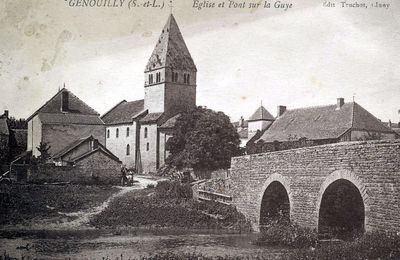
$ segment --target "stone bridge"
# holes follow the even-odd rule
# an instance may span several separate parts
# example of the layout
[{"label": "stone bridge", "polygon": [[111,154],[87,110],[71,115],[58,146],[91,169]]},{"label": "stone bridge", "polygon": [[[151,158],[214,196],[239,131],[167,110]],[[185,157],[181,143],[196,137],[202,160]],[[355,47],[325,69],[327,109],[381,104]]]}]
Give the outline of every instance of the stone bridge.
[{"label": "stone bridge", "polygon": [[287,216],[292,221],[302,226],[317,229],[321,233],[325,228],[360,229],[364,231],[385,230],[400,231],[400,139],[389,141],[377,141],[342,143],[238,157],[232,159],[229,189],[234,204],[251,222],[255,230],[259,230],[260,226],[265,225],[269,216]]}]

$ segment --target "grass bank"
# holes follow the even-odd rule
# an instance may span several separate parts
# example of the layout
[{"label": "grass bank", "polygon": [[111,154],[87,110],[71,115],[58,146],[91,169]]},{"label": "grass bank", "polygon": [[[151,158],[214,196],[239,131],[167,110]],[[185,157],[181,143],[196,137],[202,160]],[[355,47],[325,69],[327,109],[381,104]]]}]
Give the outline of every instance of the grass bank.
[{"label": "grass bank", "polygon": [[179,182],[161,182],[154,188],[150,188],[140,191],[133,191],[112,201],[107,209],[98,215],[91,219],[90,224],[98,228],[144,227],[157,228],[179,228],[202,229],[227,229],[246,232],[250,230],[250,226],[246,221],[243,215],[236,211],[234,207],[220,204],[213,202],[198,202],[193,200],[190,186],[180,184]]},{"label": "grass bank", "polygon": [[62,186],[54,185],[34,185],[30,184],[24,185],[15,184],[11,185],[0,185],[0,225],[5,225],[28,224],[36,218],[46,218],[58,216],[58,212],[73,212],[81,210],[85,210],[99,205],[108,199],[111,195],[119,190],[118,188],[109,186],[97,186],[67,185]]}]

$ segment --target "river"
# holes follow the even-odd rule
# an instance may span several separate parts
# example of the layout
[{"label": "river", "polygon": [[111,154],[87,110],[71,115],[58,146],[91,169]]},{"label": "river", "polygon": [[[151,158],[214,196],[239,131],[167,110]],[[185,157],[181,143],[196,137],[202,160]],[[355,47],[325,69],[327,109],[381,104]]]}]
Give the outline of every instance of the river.
[{"label": "river", "polygon": [[111,259],[134,259],[162,252],[172,252],[177,254],[188,253],[200,253],[205,256],[236,256],[246,258],[250,257],[252,258],[258,255],[266,256],[270,259],[279,259],[282,254],[288,250],[276,247],[265,247],[254,245],[253,242],[256,238],[256,234],[231,234],[205,231],[201,232],[197,231],[175,232],[167,231],[163,232],[157,231],[123,231],[123,232],[92,230],[62,231],[48,231],[28,231],[24,232],[20,231],[1,234],[0,243],[0,254],[6,251],[9,256],[19,259]]}]

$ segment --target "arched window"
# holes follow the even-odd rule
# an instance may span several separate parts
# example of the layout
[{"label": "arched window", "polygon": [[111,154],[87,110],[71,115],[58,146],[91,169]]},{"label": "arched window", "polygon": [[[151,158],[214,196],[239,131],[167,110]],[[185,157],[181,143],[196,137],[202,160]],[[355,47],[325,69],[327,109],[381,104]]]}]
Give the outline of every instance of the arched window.
[{"label": "arched window", "polygon": [[131,145],[127,144],[126,151],[126,155],[130,155],[130,146]]},{"label": "arched window", "polygon": [[110,130],[108,128],[107,133],[107,138],[110,138]]},{"label": "arched window", "polygon": [[172,72],[172,82],[177,82],[178,80],[178,73],[176,72]]},{"label": "arched window", "polygon": [[156,74],[156,81],[158,84],[161,80],[161,74],[162,73],[158,72]]},{"label": "arched window", "polygon": [[148,136],[148,129],[149,128],[145,127],[144,132],[144,138],[147,138]]},{"label": "arched window", "polygon": [[128,138],[130,134],[130,130],[129,127],[127,127],[126,131],[126,135]]},{"label": "arched window", "polygon": [[184,76],[184,84],[189,84],[190,82],[190,75],[187,73],[185,73]]},{"label": "arched window", "polygon": [[149,143],[147,143],[146,146],[146,151],[149,151]]},{"label": "arched window", "polygon": [[116,138],[120,137],[119,136],[119,129],[117,127],[116,132]]}]

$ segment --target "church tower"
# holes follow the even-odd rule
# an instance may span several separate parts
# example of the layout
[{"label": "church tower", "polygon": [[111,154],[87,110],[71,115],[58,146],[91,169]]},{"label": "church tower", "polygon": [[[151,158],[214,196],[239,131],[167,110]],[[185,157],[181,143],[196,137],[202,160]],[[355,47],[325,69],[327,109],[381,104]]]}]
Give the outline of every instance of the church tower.
[{"label": "church tower", "polygon": [[145,69],[145,90],[144,107],[150,113],[164,113],[167,115],[172,115],[196,106],[196,77],[197,69],[185,43],[179,28],[173,15],[171,14],[158,39],[157,43]]}]

